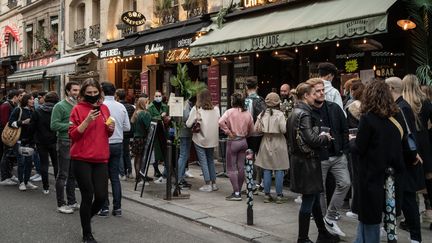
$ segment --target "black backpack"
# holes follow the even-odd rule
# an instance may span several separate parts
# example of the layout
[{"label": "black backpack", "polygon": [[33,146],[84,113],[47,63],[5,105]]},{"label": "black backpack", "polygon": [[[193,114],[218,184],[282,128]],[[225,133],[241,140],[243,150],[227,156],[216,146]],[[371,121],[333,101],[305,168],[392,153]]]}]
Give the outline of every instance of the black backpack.
[{"label": "black backpack", "polygon": [[266,107],[265,101],[262,97],[258,96],[259,97],[251,97],[252,101],[252,116],[255,123],[256,121],[258,116],[265,111],[267,106]]}]

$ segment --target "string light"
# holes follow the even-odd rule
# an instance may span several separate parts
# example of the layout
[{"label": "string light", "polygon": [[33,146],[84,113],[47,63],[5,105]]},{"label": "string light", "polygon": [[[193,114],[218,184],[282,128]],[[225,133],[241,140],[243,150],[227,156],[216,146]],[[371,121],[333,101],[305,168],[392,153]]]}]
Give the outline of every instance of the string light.
[{"label": "string light", "polygon": [[376,65],[373,65],[373,70],[376,71]]},{"label": "string light", "polygon": [[318,45],[315,45],[314,49],[317,50],[318,50]]},{"label": "string light", "polygon": [[295,53],[298,53],[298,48],[295,48]]},{"label": "string light", "polygon": [[365,37],[363,40],[364,45],[365,44],[367,43],[367,39]]},{"label": "string light", "polygon": [[259,58],[259,53],[256,53],[256,58]]},{"label": "string light", "polygon": [[337,40],[336,47],[339,47],[340,45],[338,41]]},{"label": "string light", "polygon": [[239,56],[239,60],[243,59],[242,58],[242,56]]},{"label": "string light", "polygon": [[397,63],[393,63],[393,66],[396,67],[397,65]]},{"label": "string light", "polygon": [[226,57],[223,58],[225,62],[227,59]]}]

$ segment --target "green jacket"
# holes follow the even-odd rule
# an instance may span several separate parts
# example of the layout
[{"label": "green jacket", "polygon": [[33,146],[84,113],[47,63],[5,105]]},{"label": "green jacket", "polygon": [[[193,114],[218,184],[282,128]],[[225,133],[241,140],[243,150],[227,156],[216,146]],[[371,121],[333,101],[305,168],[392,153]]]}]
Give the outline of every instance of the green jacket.
[{"label": "green jacket", "polygon": [[149,112],[152,118],[152,120],[161,120],[161,114],[165,112],[168,116],[169,109],[168,111],[168,106],[164,103],[162,103],[161,108],[159,111],[154,104],[154,102],[153,102],[149,105],[148,109],[148,113]]},{"label": "green jacket", "polygon": [[62,100],[54,106],[51,116],[51,121],[50,126],[51,130],[57,133],[57,138],[67,140],[69,140],[68,130],[70,125],[69,118],[70,118],[71,110],[73,109],[73,105],[68,102],[69,101],[63,100]]},{"label": "green jacket", "polygon": [[139,138],[145,138],[146,135],[150,126],[151,120],[151,116],[148,112],[144,111],[140,111],[137,116],[135,122],[132,123],[132,127],[134,132],[134,137]]}]

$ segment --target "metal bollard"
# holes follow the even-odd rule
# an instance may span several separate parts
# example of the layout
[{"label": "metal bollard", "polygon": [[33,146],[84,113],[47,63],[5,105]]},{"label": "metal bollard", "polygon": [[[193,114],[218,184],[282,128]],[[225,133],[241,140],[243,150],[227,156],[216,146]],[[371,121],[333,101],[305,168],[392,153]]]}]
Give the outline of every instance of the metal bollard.
[{"label": "metal bollard", "polygon": [[393,243],[397,242],[397,233],[396,210],[395,193],[394,168],[387,168],[385,172],[386,172],[385,191],[385,208],[384,227],[387,233],[387,241]]},{"label": "metal bollard", "polygon": [[253,168],[254,152],[250,149],[249,148],[246,152],[246,158],[245,165],[246,175],[247,195],[247,225],[253,225],[253,185],[254,187],[253,178]]},{"label": "metal bollard", "polygon": [[173,141],[169,140],[167,142],[167,151],[168,149],[166,156],[167,163],[166,164],[167,168],[166,169],[167,173],[166,190],[166,200],[171,200],[171,193],[172,185],[171,180],[172,162],[172,142]]}]

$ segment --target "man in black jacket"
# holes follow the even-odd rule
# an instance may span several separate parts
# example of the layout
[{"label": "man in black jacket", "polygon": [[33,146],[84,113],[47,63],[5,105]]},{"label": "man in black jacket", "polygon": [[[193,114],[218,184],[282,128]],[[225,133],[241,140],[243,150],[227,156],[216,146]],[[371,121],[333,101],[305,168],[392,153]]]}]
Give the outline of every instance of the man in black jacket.
[{"label": "man in black jacket", "polygon": [[[423,172],[421,169],[420,161],[416,151],[404,151],[404,159],[406,170],[400,175],[396,176],[397,187],[399,187],[396,192],[397,204],[400,202],[402,211],[404,213],[405,221],[410,233],[411,242],[420,242],[422,241],[420,225],[420,220],[419,207],[416,201],[416,193],[417,191],[425,188],[424,181],[425,181]],[[406,125],[410,132],[414,134],[416,130],[415,121],[415,117],[412,108],[402,96],[402,92],[403,88],[401,79],[397,77],[391,77],[384,80],[389,86],[394,100],[402,112]]]},{"label": "man in black jacket", "polygon": [[349,190],[351,183],[346,155],[349,149],[348,128],[345,115],[341,108],[336,103],[325,100],[324,84],[320,79],[309,83],[315,88],[316,96],[314,108],[314,112],[320,116],[321,130],[330,129],[330,133],[333,138],[332,142],[327,146],[322,148],[320,152],[322,175],[325,190],[325,184],[328,172],[332,173],[335,179],[336,187],[327,209],[326,207],[325,192],[321,194],[321,204],[322,210],[325,215],[324,221],[327,229],[330,233],[344,237],[345,235],[337,225],[337,221],[340,217],[338,211],[342,207],[345,197]]}]

